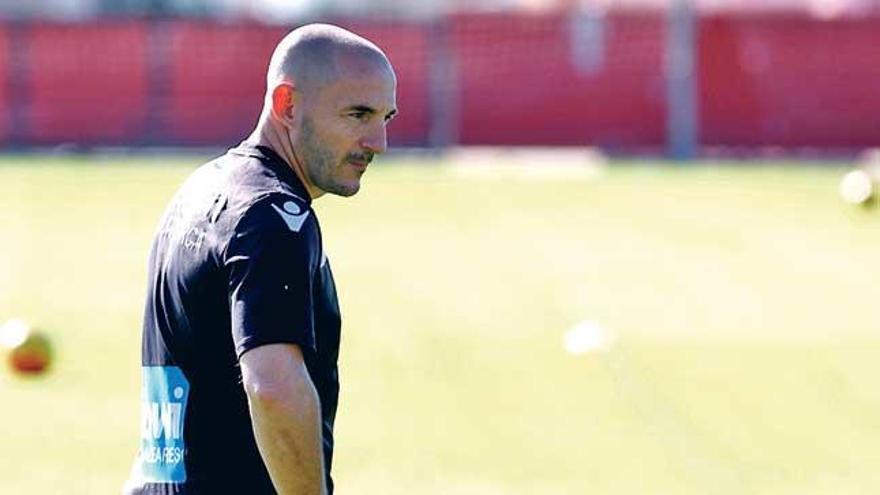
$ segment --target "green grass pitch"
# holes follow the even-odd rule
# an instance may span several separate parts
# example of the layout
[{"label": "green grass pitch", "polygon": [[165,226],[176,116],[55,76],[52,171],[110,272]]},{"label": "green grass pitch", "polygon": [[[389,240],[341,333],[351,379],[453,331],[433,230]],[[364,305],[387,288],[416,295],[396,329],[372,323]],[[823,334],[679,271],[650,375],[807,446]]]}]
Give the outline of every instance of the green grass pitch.
[{"label": "green grass pitch", "polygon": [[[614,163],[604,175],[536,179],[464,177],[445,166],[380,163],[370,169],[361,194],[348,200],[327,197],[316,202],[343,305],[342,389],[334,471],[340,494],[499,495],[544,494],[864,494],[880,492],[880,216],[846,206],[836,195],[843,169],[835,166],[727,165],[676,166],[651,163]],[[138,428],[139,334],[148,243],[165,202],[199,158],[127,159],[9,157],[0,159],[0,320],[20,316],[49,331],[58,352],[54,368],[41,379],[22,379],[0,368],[0,494],[118,493],[136,449]],[[609,351],[572,357],[563,348],[564,332],[583,319],[599,322],[617,338]]]}]

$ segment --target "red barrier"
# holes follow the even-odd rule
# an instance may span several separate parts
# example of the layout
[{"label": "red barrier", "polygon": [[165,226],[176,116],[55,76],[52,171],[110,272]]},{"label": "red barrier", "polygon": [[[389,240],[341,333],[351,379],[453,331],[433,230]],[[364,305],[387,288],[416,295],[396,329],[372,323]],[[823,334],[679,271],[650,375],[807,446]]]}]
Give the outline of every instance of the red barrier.
[{"label": "red barrier", "polygon": [[700,95],[702,143],[709,145],[761,145],[835,147],[880,146],[880,21],[876,19],[822,21],[803,17],[714,17],[702,19],[699,40]]},{"label": "red barrier", "polygon": [[167,39],[169,75],[168,84],[169,95],[161,121],[165,123],[163,138],[168,141],[186,144],[219,144],[232,146],[247,136],[254,126],[262,108],[266,69],[274,47],[287,30],[254,25],[244,26],[186,22],[176,22],[161,26],[162,37]]},{"label": "red barrier", "polygon": [[[511,145],[595,145],[613,148],[658,147],[665,141],[664,20],[660,14],[621,13],[595,18],[554,15],[455,15],[442,25],[361,21],[340,23],[376,41],[389,55],[397,70],[400,116],[388,129],[391,145],[428,145],[432,110],[447,112],[462,144]],[[128,22],[108,24],[26,24],[0,31],[0,126],[0,143],[53,144],[70,141],[87,144],[182,144],[233,145],[251,130],[261,109],[268,58],[287,28],[178,21]],[[700,126],[703,145],[852,147],[880,145],[880,18],[822,21],[800,16],[750,17],[713,17],[700,21],[698,63]],[[451,59],[451,72],[432,88],[431,69],[444,53]],[[431,102],[430,95],[446,95],[448,100]]]},{"label": "red barrier", "polygon": [[0,144],[7,143],[10,137],[11,125],[10,119],[11,115],[10,109],[11,103],[7,90],[9,85],[2,82],[9,81],[9,51],[7,31],[0,25],[0,109],[4,109],[0,113]]},{"label": "red barrier", "polygon": [[[590,19],[575,20],[560,16],[501,15],[482,16],[455,17],[452,40],[460,79],[460,139],[463,144],[512,144],[565,145],[588,144],[618,147],[661,145],[664,139],[663,32],[662,18],[658,15],[612,15],[590,25]],[[595,51],[575,52],[575,45]]]},{"label": "red barrier", "polygon": [[29,98],[28,116],[25,134],[30,142],[48,144],[69,141],[85,143],[136,143],[141,141],[146,117],[147,73],[147,28],[143,23],[128,22],[114,25],[35,25],[24,31],[23,45],[27,47],[26,62],[26,93]]}]

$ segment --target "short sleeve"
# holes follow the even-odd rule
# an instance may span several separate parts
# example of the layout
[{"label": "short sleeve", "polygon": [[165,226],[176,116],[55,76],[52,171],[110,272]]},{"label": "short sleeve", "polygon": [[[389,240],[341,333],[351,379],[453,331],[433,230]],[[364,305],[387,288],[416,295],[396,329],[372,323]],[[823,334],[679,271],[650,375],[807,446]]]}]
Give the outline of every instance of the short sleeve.
[{"label": "short sleeve", "polygon": [[274,343],[293,343],[306,350],[315,350],[315,345],[312,288],[319,250],[312,213],[309,207],[300,201],[284,196],[262,200],[248,209],[234,230],[226,250],[224,261],[227,268],[232,336],[238,358],[252,348]]}]

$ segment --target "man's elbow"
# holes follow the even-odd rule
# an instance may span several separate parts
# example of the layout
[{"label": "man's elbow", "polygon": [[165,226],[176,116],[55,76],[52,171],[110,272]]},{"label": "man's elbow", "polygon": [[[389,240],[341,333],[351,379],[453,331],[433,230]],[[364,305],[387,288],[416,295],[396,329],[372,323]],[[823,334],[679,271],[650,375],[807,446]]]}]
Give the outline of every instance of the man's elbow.
[{"label": "man's elbow", "polygon": [[288,372],[280,372],[274,376],[257,375],[244,373],[242,379],[242,384],[249,403],[262,409],[280,411],[292,411],[313,410],[318,407],[318,400],[317,393],[304,367],[300,369],[292,370]]},{"label": "man's elbow", "polygon": [[288,400],[292,391],[270,381],[254,377],[247,378],[243,377],[242,384],[249,402],[269,406],[281,406]]}]

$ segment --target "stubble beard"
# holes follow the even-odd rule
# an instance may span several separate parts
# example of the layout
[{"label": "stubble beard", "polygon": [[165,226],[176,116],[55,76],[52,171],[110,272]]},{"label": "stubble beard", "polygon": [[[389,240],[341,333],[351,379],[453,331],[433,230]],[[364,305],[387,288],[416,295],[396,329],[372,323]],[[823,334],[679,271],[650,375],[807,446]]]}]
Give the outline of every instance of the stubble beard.
[{"label": "stubble beard", "polygon": [[360,187],[359,180],[352,184],[344,184],[333,176],[342,166],[330,150],[321,145],[320,141],[316,136],[311,119],[304,117],[302,122],[300,147],[306,173],[313,184],[324,192],[345,197],[352,196],[357,193]]}]

